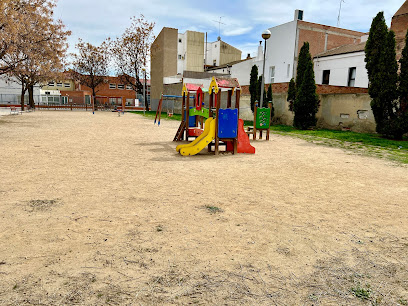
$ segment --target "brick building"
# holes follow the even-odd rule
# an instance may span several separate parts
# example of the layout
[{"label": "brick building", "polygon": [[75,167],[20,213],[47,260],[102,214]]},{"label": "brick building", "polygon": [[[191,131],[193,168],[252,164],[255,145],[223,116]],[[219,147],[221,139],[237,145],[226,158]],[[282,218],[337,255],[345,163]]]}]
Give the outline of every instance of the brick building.
[{"label": "brick building", "polygon": [[361,38],[365,33],[319,24],[303,21],[303,12],[296,9],[294,21],[289,22],[269,29],[271,36],[267,41],[267,50],[265,64],[265,79],[266,83],[274,83],[289,82],[291,78],[295,76],[297,67],[298,54],[305,41],[309,43],[312,57],[318,54],[343,45],[357,44],[361,42]]},{"label": "brick building", "polygon": [[[124,82],[120,77],[114,77],[108,76],[106,78],[106,82],[100,85],[96,89],[96,103],[99,104],[120,105],[124,102],[126,106],[143,106],[143,94],[136,94],[132,87]],[[51,81],[46,85],[43,86],[42,91],[52,91],[59,90],[61,94],[61,100],[62,104],[91,104],[92,89],[70,78],[69,74],[66,74],[67,78],[65,80]],[[150,101],[150,80],[146,80],[146,89],[147,100]],[[142,85],[145,81],[141,80]]]},{"label": "brick building", "polygon": [[396,47],[397,56],[397,60],[399,60],[401,56],[402,49],[404,48],[405,44],[405,37],[407,33],[408,27],[408,1],[405,1],[403,5],[400,8],[394,15],[392,19],[391,28],[395,33],[397,46]]}]

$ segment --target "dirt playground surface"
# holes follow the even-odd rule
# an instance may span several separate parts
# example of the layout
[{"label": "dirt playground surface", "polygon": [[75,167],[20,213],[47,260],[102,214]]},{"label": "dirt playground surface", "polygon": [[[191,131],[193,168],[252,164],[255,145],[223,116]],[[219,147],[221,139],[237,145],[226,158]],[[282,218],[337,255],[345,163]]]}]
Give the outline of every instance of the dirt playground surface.
[{"label": "dirt playground surface", "polygon": [[408,305],[408,168],[384,160],[362,156],[339,149],[315,145],[290,137],[272,135],[270,141],[255,141],[256,154],[181,157],[176,153],[173,138],[178,126],[177,121],[162,121],[160,128],[150,120],[134,114],[97,113],[44,111],[0,118],[0,305],[134,305],[209,305]]}]

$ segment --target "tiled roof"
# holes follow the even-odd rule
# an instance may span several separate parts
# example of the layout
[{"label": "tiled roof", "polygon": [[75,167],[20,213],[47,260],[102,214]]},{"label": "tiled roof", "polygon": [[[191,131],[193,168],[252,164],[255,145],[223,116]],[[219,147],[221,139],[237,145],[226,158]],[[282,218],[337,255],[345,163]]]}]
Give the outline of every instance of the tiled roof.
[{"label": "tiled roof", "polygon": [[408,13],[408,0],[406,1],[405,2],[395,14],[394,17],[396,16],[403,15]]},{"label": "tiled roof", "polygon": [[319,54],[315,56],[315,58],[319,58],[324,57],[338,55],[350,53],[359,52],[364,51],[366,42],[361,42],[363,43],[356,44],[344,45]]}]

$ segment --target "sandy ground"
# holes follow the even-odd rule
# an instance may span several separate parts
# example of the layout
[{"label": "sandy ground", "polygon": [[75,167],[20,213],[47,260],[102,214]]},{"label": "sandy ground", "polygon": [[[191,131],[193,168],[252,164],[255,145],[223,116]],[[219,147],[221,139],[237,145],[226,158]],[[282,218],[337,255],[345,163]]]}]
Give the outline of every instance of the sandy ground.
[{"label": "sandy ground", "polygon": [[177,121],[163,121],[160,129],[150,120],[131,114],[118,117],[116,113],[102,112],[97,113],[44,111],[0,118],[0,305],[68,305],[75,304],[97,305],[116,304],[159,305],[163,304],[276,305],[407,305],[408,293],[408,168],[379,159],[361,156],[338,149],[310,144],[302,140],[273,134],[270,141],[257,141],[253,143],[257,151],[255,155],[232,155],[183,157],[176,154],[172,140],[178,126]]}]

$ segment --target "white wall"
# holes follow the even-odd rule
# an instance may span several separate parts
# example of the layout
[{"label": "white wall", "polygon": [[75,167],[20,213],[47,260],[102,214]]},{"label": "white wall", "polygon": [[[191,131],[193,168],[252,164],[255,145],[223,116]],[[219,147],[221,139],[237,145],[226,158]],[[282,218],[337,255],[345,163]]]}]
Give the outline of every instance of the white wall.
[{"label": "white wall", "polygon": [[[239,83],[241,86],[245,85],[249,85],[250,81],[250,73],[253,66],[253,65],[257,65],[258,67],[258,75],[260,75],[262,67],[262,62],[264,61],[258,61],[256,57],[251,59],[247,60],[233,65],[233,66],[229,68],[230,72],[230,77],[233,78],[237,78]],[[211,70],[211,72],[220,73],[227,73],[227,68],[219,68],[221,69]]]},{"label": "white wall", "polygon": [[[178,33],[177,50],[177,74],[182,74],[185,69],[186,63],[187,62],[185,58],[186,57],[187,41],[187,35],[185,32],[184,34]],[[179,59],[179,55],[183,56],[182,57],[182,59]],[[181,44],[179,41],[181,38]]]},{"label": "white wall", "polygon": [[[214,61],[216,61],[216,65],[219,65],[220,63],[220,46],[221,42],[219,41],[215,41],[217,42],[207,43],[207,57],[205,61],[205,64],[208,65],[214,65]],[[205,43],[204,45],[204,50],[205,48]]]},{"label": "white wall", "polygon": [[359,52],[337,55],[314,59],[314,64],[315,78],[316,84],[322,84],[323,76],[323,70],[330,70],[330,74],[329,85],[338,86],[348,86],[349,68],[356,67],[356,74],[355,87],[368,88],[368,77],[366,68],[364,60],[365,56],[364,51]]},{"label": "white wall", "polygon": [[[269,29],[271,32],[271,36],[267,41],[267,45],[265,67],[265,83],[270,83],[271,78],[270,69],[271,66],[275,66],[275,72],[274,83],[289,82],[293,75],[293,69],[295,54],[295,52],[297,21],[292,21]],[[259,72],[260,76],[262,73],[262,66]],[[289,64],[289,70],[287,69]]]},{"label": "white wall", "polygon": [[[3,76],[4,77],[0,77],[0,94],[20,95],[21,95],[21,85],[17,83],[17,80],[8,80]],[[40,95],[40,88],[37,84],[35,87],[34,85],[34,95]],[[27,91],[26,94],[28,94]]]}]

